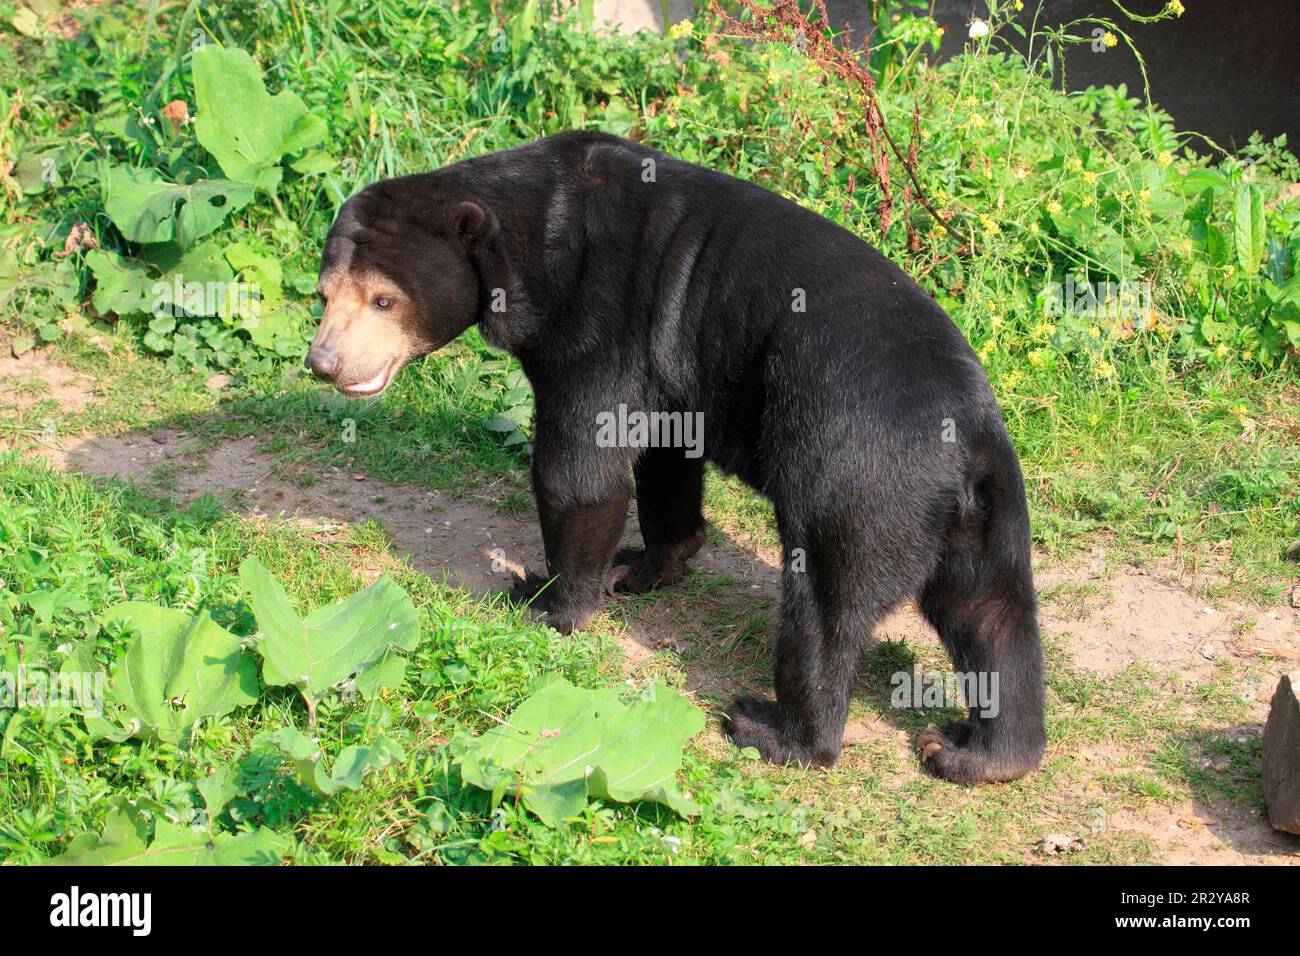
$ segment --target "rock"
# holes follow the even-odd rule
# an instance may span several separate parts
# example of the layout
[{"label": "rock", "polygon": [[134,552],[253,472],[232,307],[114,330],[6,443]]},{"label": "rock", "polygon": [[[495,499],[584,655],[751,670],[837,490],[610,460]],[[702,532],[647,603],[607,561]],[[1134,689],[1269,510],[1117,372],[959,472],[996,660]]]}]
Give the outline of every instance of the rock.
[{"label": "rock", "polygon": [[223,389],[230,383],[230,375],[223,373],[218,373],[211,376],[204,382],[204,386],[209,389],[215,391]]},{"label": "rock", "polygon": [[1079,852],[1085,848],[1086,842],[1075,834],[1060,833],[1046,835],[1035,844],[1034,850],[1043,855],[1056,855],[1071,852]]},{"label": "rock", "polygon": [[1263,769],[1262,782],[1271,825],[1276,829],[1300,834],[1300,702],[1297,698],[1297,690],[1300,686],[1300,669],[1282,677],[1273,698],[1263,740]]}]

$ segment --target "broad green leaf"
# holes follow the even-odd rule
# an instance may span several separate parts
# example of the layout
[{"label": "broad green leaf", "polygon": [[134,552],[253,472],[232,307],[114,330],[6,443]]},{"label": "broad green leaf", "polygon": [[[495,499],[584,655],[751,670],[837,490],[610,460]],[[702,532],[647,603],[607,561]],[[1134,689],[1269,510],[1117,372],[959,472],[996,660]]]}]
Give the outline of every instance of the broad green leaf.
[{"label": "broad green leaf", "polygon": [[604,117],[599,127],[601,131],[620,136],[626,136],[635,124],[639,115],[631,109],[621,96],[611,96],[604,111]]},{"label": "broad green leaf", "polygon": [[1237,263],[1245,275],[1251,276],[1259,271],[1265,251],[1266,229],[1262,195],[1259,189],[1252,185],[1243,185],[1237,188],[1234,203],[1234,233]]},{"label": "broad green leaf", "polygon": [[221,833],[216,835],[179,826],[158,816],[152,841],[148,841],[148,817],[119,796],[107,816],[102,833],[86,832],[74,838],[63,854],[46,861],[45,865],[94,866],[174,865],[181,866],[212,865],[280,865],[284,855],[283,839],[272,831],[262,828],[237,834]]},{"label": "broad green leaf", "polygon": [[258,648],[263,658],[263,677],[269,685],[297,687],[312,709],[337,684],[379,662],[392,647],[413,650],[420,638],[417,611],[404,590],[385,576],[343,601],[317,608],[303,620],[292,607],[282,586],[255,556],[242,563],[239,576],[248,590],[253,610],[263,636]]},{"label": "broad green leaf", "polygon": [[209,44],[193,53],[192,64],[197,110],[195,128],[198,141],[215,158],[228,178],[273,193],[283,177],[280,162],[284,156],[305,150],[325,139],[326,127],[322,119],[309,113],[301,98],[287,89],[273,96],[267,92],[257,65],[244,50]]},{"label": "broad green leaf", "polygon": [[370,746],[352,745],[345,748],[335,760],[332,770],[326,769],[320,744],[293,728],[286,728],[268,737],[295,767],[303,784],[322,796],[331,796],[342,789],[359,790],[365,775],[388,766],[392,761],[403,759],[406,754],[398,744],[381,735]]},{"label": "broad green leaf", "polygon": [[581,689],[557,677],[537,690],[507,719],[475,740],[459,761],[463,781],[498,794],[517,793],[526,807],[550,827],[580,811],[589,796],[623,802],[646,799],[664,804],[686,816],[697,812],[697,807],[680,793],[676,779],[685,742],[705,726],[700,709],[658,681],[630,704],[622,703],[617,689]]},{"label": "broad green leaf", "polygon": [[95,288],[91,301],[96,312],[101,315],[112,313],[123,316],[146,311],[150,302],[154,280],[144,267],[128,264],[120,255],[101,249],[92,249],[85,254],[85,260],[95,277]]},{"label": "broad green leaf", "polygon": [[523,10],[519,14],[511,23],[510,34],[512,57],[516,62],[520,59],[521,54],[532,38],[538,18],[538,0],[526,0]]},{"label": "broad green leaf", "polygon": [[113,607],[103,615],[104,623],[121,622],[138,631],[138,636],[114,667],[108,682],[104,720],[86,718],[90,732],[115,738],[156,736],[171,743],[181,742],[199,719],[222,715],[257,701],[256,663],[242,651],[239,638],[213,622],[205,610],[192,617],[180,611],[143,602],[129,602]]},{"label": "broad green leaf", "polygon": [[188,248],[198,239],[218,228],[228,215],[246,205],[252,199],[253,191],[249,186],[225,180],[201,180],[188,186],[165,182],[151,169],[109,165],[101,174],[101,188],[106,212],[126,239],[140,243],[174,242]]},{"label": "broad green leaf", "polygon": [[217,818],[231,801],[244,792],[239,782],[239,768],[233,764],[222,767],[198,781],[197,787],[203,799],[208,818],[208,829],[213,829]]}]

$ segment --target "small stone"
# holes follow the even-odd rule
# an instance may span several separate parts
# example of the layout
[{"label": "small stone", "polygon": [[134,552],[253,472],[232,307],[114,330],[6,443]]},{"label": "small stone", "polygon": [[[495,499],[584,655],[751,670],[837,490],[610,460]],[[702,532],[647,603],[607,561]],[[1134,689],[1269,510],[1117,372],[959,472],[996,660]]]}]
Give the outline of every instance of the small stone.
[{"label": "small stone", "polygon": [[209,377],[204,383],[205,388],[216,391],[224,389],[230,383],[230,375],[223,373],[218,373]]},{"label": "small stone", "polygon": [[1036,851],[1044,855],[1056,855],[1069,852],[1077,852],[1085,848],[1085,841],[1073,834],[1049,834],[1041,839],[1035,846]]},{"label": "small stone", "polygon": [[363,474],[359,473],[354,473],[351,478],[355,481],[365,481],[367,477]]},{"label": "small stone", "polygon": [[1288,675],[1283,675],[1273,697],[1263,739],[1263,766],[1262,781],[1265,800],[1268,806],[1270,823],[1275,829],[1300,834],[1300,702],[1297,698],[1297,690],[1300,686],[1300,669]]},{"label": "small stone", "polygon": [[1218,657],[1218,651],[1213,643],[1207,643],[1201,648],[1200,653],[1203,658],[1213,661]]}]

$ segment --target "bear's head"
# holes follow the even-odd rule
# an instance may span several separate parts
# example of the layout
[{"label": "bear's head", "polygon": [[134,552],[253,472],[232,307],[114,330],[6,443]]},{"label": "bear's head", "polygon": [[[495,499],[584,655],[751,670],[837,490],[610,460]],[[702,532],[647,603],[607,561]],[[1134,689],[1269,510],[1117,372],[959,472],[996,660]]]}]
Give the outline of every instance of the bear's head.
[{"label": "bear's head", "polygon": [[304,362],[307,368],[348,395],[378,395],[404,365],[445,345],[479,319],[481,280],[478,261],[490,252],[498,227],[494,216],[475,200],[435,200],[411,177],[368,186],[343,205],[328,235],[322,255],[317,288],[324,314]]}]

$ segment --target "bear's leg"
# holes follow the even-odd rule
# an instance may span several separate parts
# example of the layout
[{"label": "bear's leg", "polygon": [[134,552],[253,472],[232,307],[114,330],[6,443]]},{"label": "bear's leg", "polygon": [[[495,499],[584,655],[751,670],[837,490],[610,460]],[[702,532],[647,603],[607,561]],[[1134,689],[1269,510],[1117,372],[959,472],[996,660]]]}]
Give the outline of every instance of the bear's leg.
[{"label": "bear's leg", "polygon": [[639,522],[645,547],[625,549],[615,557],[616,590],[642,593],[658,586],[676,583],[684,576],[689,561],[706,541],[705,523],[701,509],[704,475],[704,458],[687,458],[680,448],[653,448],[645,451],[634,467]]},{"label": "bear's leg", "polygon": [[733,702],[724,727],[739,747],[755,746],[763,757],[771,762],[831,766],[841,751],[851,690],[865,644],[894,602],[872,593],[868,578],[836,569],[837,561],[822,561],[826,571],[819,587],[816,582],[814,566],[802,571],[787,567],[783,574],[782,603],[776,650],[775,678],[777,701],[743,697]]},{"label": "bear's leg", "polygon": [[1012,780],[1037,767],[1045,748],[1042,653],[1027,554],[1018,560],[988,551],[974,559],[970,553],[955,550],[944,557],[939,568],[921,593],[919,605],[939,634],[966,686],[994,692],[983,702],[969,700],[969,722],[946,730],[930,727],[917,742],[926,770],[956,784]]},{"label": "bear's leg", "polygon": [[611,589],[610,565],[626,522],[631,490],[624,464],[611,457],[595,460],[585,459],[580,449],[566,449],[561,453],[541,447],[534,457],[534,486],[547,564],[547,577],[526,570],[524,577],[516,576],[512,597],[516,600],[529,600],[534,609],[545,612],[547,624],[564,634],[586,627]]}]

